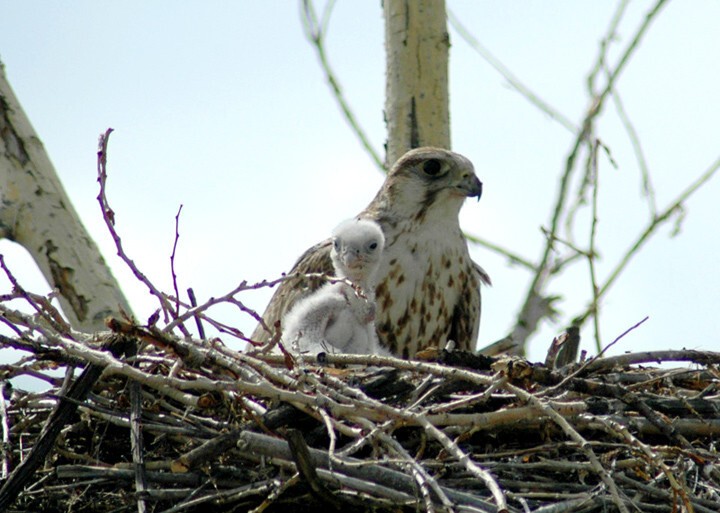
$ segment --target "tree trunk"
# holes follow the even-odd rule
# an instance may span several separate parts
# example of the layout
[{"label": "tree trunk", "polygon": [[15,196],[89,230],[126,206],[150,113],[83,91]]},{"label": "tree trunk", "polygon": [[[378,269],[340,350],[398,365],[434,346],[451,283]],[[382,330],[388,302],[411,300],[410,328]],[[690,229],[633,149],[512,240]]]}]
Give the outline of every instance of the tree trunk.
[{"label": "tree trunk", "polygon": [[21,244],[31,255],[49,284],[60,292],[60,304],[68,320],[75,329],[89,331],[104,329],[103,319],[109,314],[117,312],[119,307],[131,312],[127,302],[94,242],[85,229],[71,204],[41,143],[6,79],[3,66],[0,62],[0,237],[7,238]]},{"label": "tree trunk", "polygon": [[422,146],[435,146],[450,149],[450,137],[448,87],[448,67],[449,41],[444,0],[384,0],[384,9],[386,33],[386,99],[385,112],[388,134],[386,153],[386,164],[388,168],[401,156],[410,149]]}]

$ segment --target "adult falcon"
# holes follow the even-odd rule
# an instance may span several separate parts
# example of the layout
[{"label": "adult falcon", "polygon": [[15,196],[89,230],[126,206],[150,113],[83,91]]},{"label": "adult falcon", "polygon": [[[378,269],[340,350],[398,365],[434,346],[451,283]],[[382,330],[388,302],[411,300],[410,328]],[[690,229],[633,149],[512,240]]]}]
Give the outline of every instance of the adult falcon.
[{"label": "adult falcon", "polygon": [[[466,242],[460,228],[458,214],[466,197],[481,197],[482,184],[475,174],[472,163],[462,155],[444,149],[424,147],[410,150],[394,164],[378,194],[356,218],[373,220],[379,224],[385,236],[385,247],[377,273],[376,299],[377,303],[376,327],[380,343],[395,355],[411,359],[419,350],[432,347],[442,348],[452,339],[460,350],[474,350],[479,328],[481,304],[480,283],[490,284],[489,278],[485,271],[471,260]],[[284,281],[275,292],[263,316],[266,325],[272,329],[296,301],[320,287],[322,280],[301,277]],[[328,239],[307,250],[296,262],[291,273],[321,273],[332,275],[333,269],[330,253],[332,241]],[[269,341],[272,334],[259,324],[251,339],[261,342]]]}]

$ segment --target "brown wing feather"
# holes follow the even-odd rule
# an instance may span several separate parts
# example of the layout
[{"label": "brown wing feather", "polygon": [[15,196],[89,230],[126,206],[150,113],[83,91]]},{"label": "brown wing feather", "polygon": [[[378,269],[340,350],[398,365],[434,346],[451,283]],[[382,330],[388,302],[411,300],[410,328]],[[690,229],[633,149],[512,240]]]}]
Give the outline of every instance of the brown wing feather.
[{"label": "brown wing feather", "polygon": [[457,342],[459,350],[474,351],[479,329],[479,325],[481,314],[481,297],[480,284],[490,285],[490,279],[487,273],[474,261],[470,260],[471,271],[469,274],[470,278],[461,283],[461,290],[460,301],[454,306],[451,322],[450,333],[448,339]]},{"label": "brown wing feather", "polygon": [[472,261],[475,273],[477,274],[479,278],[481,283],[487,286],[491,286],[492,282],[490,277],[488,273],[479,265],[476,262]]},{"label": "brown wing feather", "polygon": [[[316,278],[297,277],[286,280],[279,285],[272,297],[262,317],[271,332],[268,332],[260,323],[256,328],[251,338],[255,341],[264,343],[271,339],[275,329],[275,325],[285,313],[287,313],[295,302],[311,293],[322,285],[323,280]],[[331,239],[327,239],[304,252],[291,269],[290,274],[297,274],[321,273],[332,275],[334,271],[330,256],[331,244]]]}]

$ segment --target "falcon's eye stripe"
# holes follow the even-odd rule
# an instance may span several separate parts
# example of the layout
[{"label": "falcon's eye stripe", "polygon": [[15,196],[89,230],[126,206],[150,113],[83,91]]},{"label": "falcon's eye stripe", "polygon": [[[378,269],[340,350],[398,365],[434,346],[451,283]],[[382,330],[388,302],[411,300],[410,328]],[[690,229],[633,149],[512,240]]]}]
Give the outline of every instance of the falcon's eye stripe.
[{"label": "falcon's eye stripe", "polygon": [[437,176],[441,173],[442,167],[441,162],[437,159],[429,159],[423,163],[423,169],[425,173],[429,176],[433,177]]}]

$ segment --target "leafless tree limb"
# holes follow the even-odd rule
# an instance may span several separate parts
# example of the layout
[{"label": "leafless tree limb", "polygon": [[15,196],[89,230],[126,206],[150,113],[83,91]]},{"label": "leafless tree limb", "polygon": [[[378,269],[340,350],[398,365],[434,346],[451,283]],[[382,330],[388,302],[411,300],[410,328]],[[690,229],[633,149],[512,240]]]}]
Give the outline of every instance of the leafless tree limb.
[{"label": "leafless tree limb", "polygon": [[[167,321],[168,316],[176,316],[177,314],[168,300],[140,270],[135,263],[126,253],[123,248],[122,240],[117,232],[115,228],[115,214],[109,204],[106,193],[107,171],[107,161],[109,137],[114,130],[110,127],[100,136],[97,162],[98,172],[99,193],[97,199],[99,203],[106,226],[115,244],[118,255],[132,271],[135,276],[147,287],[151,294],[157,298],[164,313]],[[190,335],[186,330],[185,334]],[[180,329],[185,329],[181,325]]]},{"label": "leafless tree limb", "polygon": [[468,29],[463,25],[458,17],[450,10],[448,10],[448,19],[451,25],[466,43],[472,48],[506,80],[511,87],[517,91],[531,103],[565,128],[570,132],[574,134],[579,132],[579,128],[574,125],[567,117],[543,100],[526,85],[514,74],[497,58],[472,35]]},{"label": "leafless tree limb", "polygon": [[323,10],[322,18],[318,19],[313,0],[302,0],[302,17],[303,27],[306,37],[315,49],[323,71],[332,93],[339,105],[346,120],[379,170],[385,172],[386,170],[383,160],[374,148],[367,135],[360,125],[348,102],[345,97],[339,82],[328,60],[325,45],[325,39],[329,25],[329,21],[335,2],[334,0],[328,0]]},{"label": "leafless tree limb", "polygon": [[[576,162],[583,148],[587,149],[589,156],[588,162],[597,164],[595,154],[599,143],[597,137],[593,135],[593,122],[601,112],[606,98],[613,90],[615,83],[665,2],[660,0],[649,11],[615,65],[607,69],[604,85],[595,93],[595,81],[599,71],[605,68],[607,45],[612,38],[626,6],[625,2],[620,3],[608,30],[608,35],[601,44],[600,51],[595,68],[589,75],[588,84],[591,96],[591,102],[566,163],[565,169],[559,181],[557,197],[547,234],[547,242],[536,267],[537,271],[531,283],[523,305],[518,316],[518,321],[511,334],[512,339],[523,347],[531,333],[535,331],[541,319],[552,314],[545,291],[549,283],[550,278],[560,270],[558,259],[554,254],[556,241],[559,237],[560,222],[564,218],[571,223],[577,208],[570,205],[569,187],[576,168]],[[626,254],[616,268],[618,274],[612,273],[604,283],[596,276],[591,276],[591,300],[590,305],[584,314],[575,318],[580,324],[591,315],[597,316],[599,301],[603,296],[608,287],[625,267],[638,247],[637,243]],[[592,216],[590,229],[592,242],[597,234],[597,218]],[[592,166],[588,165],[582,183],[587,185]],[[572,226],[568,223],[566,239],[572,244]],[[582,253],[593,256],[597,254],[597,247]],[[581,199],[584,195],[584,184],[575,196]],[[600,347],[599,328],[596,324],[596,342]],[[593,202],[593,209],[597,209],[597,197]],[[573,260],[565,259],[562,263],[567,264]]]}]

